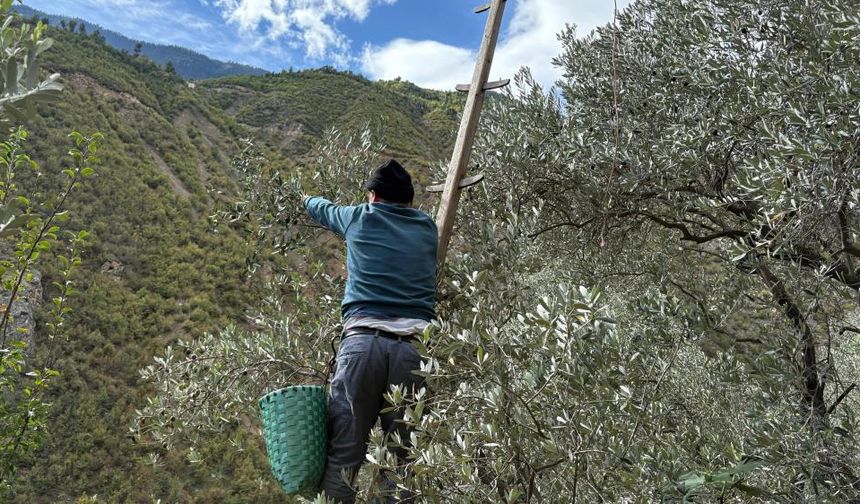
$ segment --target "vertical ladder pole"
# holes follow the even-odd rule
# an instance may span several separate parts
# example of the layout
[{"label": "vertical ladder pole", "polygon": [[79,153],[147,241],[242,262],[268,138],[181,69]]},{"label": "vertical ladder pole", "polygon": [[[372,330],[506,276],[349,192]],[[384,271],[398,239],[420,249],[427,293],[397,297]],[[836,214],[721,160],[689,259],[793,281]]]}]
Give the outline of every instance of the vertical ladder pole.
[{"label": "vertical ladder pole", "polygon": [[461,193],[459,185],[469,163],[487,83],[504,12],[505,0],[492,0],[477,62],[469,89],[465,107],[443,191],[436,221],[439,234],[437,260],[440,270],[445,261]]}]

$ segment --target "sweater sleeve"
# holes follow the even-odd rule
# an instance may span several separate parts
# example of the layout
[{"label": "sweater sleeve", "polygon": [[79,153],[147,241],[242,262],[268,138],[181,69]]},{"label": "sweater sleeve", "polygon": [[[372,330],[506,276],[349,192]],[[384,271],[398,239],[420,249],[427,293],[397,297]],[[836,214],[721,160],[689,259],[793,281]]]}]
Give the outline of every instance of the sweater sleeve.
[{"label": "sweater sleeve", "polygon": [[328,229],[341,235],[345,235],[358,210],[357,206],[339,206],[321,197],[307,197],[304,201],[304,205],[309,215],[312,219]]}]

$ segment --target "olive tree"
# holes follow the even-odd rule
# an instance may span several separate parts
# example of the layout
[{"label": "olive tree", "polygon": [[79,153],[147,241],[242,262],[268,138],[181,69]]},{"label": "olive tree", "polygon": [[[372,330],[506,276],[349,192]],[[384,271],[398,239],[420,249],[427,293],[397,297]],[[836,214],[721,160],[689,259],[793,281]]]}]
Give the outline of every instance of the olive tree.
[{"label": "olive tree", "polygon": [[[523,73],[517,92],[491,106],[477,158],[486,171],[489,187],[480,204],[501,210],[510,204],[504,190],[514,191],[514,207],[539,206],[540,219],[523,233],[544,246],[548,256],[630,305],[627,312],[634,313],[646,289],[655,287],[679,304],[670,317],[715,358],[731,356],[744,364],[746,384],[754,386],[760,402],[748,402],[749,416],[729,426],[740,431],[761,425],[742,440],[741,451],[761,458],[768,491],[783,499],[856,497],[858,492],[855,381],[849,348],[856,348],[860,252],[857,245],[860,196],[860,110],[858,106],[860,14],[854,1],[780,2],[644,0],[619,13],[615,23],[579,40],[572,27],[563,34],[564,50],[555,62],[565,71],[557,94],[547,94]],[[718,429],[721,423],[703,423],[701,428]],[[677,407],[678,417],[697,414]]]}]

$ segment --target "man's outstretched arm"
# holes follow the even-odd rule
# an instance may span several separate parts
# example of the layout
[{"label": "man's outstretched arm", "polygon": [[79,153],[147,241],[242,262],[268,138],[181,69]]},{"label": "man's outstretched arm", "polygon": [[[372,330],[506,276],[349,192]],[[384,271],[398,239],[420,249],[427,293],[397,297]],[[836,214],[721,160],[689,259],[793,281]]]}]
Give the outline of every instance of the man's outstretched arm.
[{"label": "man's outstretched arm", "polygon": [[311,218],[326,228],[341,235],[345,235],[347,230],[355,215],[358,207],[352,206],[339,206],[324,198],[304,195],[303,198],[303,204]]}]

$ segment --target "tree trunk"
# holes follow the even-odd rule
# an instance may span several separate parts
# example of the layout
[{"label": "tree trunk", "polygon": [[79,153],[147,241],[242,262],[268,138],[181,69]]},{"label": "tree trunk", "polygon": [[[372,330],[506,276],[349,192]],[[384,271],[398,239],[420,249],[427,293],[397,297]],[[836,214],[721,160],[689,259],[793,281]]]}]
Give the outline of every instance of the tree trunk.
[{"label": "tree trunk", "polygon": [[813,434],[817,434],[827,427],[827,409],[824,399],[824,392],[825,384],[818,370],[814,335],[799,308],[787,291],[783,281],[774,275],[772,271],[764,264],[759,264],[756,272],[764,282],[777,302],[798,332],[802,349],[802,358],[800,364],[804,381],[804,387],[801,392],[804,411],[809,414],[811,428]]}]

